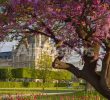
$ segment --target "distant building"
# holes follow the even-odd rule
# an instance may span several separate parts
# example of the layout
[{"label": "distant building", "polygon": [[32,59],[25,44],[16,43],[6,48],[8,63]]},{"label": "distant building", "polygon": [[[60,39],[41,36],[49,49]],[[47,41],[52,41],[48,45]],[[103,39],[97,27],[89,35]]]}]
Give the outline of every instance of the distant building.
[{"label": "distant building", "polygon": [[0,52],[0,67],[11,67],[12,65],[12,51],[7,51],[9,52]]},{"label": "distant building", "polygon": [[[57,53],[56,48],[54,46],[54,42],[49,38],[43,35],[36,35],[38,36],[29,37],[26,42],[21,42],[17,47],[17,48],[12,45],[13,43],[10,44],[9,42],[7,46],[6,44],[7,44],[6,42],[4,46],[2,47],[4,48],[0,48],[2,52],[0,54],[0,67],[7,67],[11,66],[15,68],[31,67],[33,66],[37,68],[38,66],[38,60],[40,57],[42,53],[46,53],[51,56],[54,61],[55,56]],[[72,52],[72,56],[69,56],[68,60],[66,60],[67,63],[71,63],[78,67],[82,68],[81,66],[81,62],[79,61],[80,59],[79,55],[76,54],[78,53]],[[14,44],[18,44],[16,43],[14,43]],[[8,51],[7,49],[8,47]],[[6,52],[3,52],[4,51]]]},{"label": "distant building", "polygon": [[52,43],[51,39],[45,36],[41,35],[37,35],[37,36],[30,37],[24,42],[26,43],[22,43],[16,48],[18,49],[13,50],[13,54],[12,63],[13,67],[19,68],[26,67],[30,67],[35,66],[37,69],[38,65],[38,60],[40,57],[42,53],[43,52],[47,53],[49,55],[54,59],[56,52],[56,50]]}]

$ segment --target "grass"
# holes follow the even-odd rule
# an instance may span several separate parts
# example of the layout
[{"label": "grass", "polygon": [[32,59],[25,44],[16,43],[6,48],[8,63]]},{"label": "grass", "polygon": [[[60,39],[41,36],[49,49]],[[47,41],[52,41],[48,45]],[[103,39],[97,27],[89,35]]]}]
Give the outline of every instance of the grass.
[{"label": "grass", "polygon": [[[74,93],[72,89],[62,88],[58,88],[57,90],[54,88],[47,88],[47,89],[43,91],[43,90],[40,89],[42,88],[36,89],[30,88],[32,89],[25,88],[19,89],[21,88],[17,89],[18,88],[14,89],[0,89],[0,93],[1,95],[6,94],[8,94],[8,98],[12,98],[9,100],[18,100],[19,97],[19,100],[107,100],[95,91],[88,92],[80,91],[74,91]],[[63,92],[71,92],[73,93],[60,94],[56,94],[52,95],[54,94],[48,94],[51,93],[61,93]],[[2,99],[0,99],[0,100],[4,100]]]},{"label": "grass", "polygon": [[74,89],[64,88],[57,88],[59,89],[53,88],[45,88],[45,90],[42,90],[42,88],[35,88],[37,89],[33,88],[1,88],[0,91],[0,95],[9,94],[32,94],[45,93],[51,93],[55,92],[53,93],[66,92],[72,92],[73,90]]},{"label": "grass", "polygon": [[[96,92],[95,91],[93,92],[89,92],[79,91],[81,92],[71,93],[60,95],[61,94],[57,95],[49,95],[41,96],[43,95],[38,95],[36,100],[106,100],[106,99]],[[34,100],[32,96],[30,100]]]},{"label": "grass", "polygon": [[77,92],[75,93],[66,94],[60,95],[42,95],[42,94],[31,96],[24,97],[24,99],[35,100],[107,100],[105,98],[101,96],[96,92]]},{"label": "grass", "polygon": [[58,94],[60,95],[46,95],[40,94],[34,95],[36,94],[32,95],[28,96],[30,95],[27,96],[27,95],[22,96],[24,95],[20,96],[22,95],[17,96],[19,95],[15,96],[17,97],[7,96],[9,97],[8,100],[107,100],[101,96],[96,92],[76,92],[77,93],[62,94],[64,95]]}]

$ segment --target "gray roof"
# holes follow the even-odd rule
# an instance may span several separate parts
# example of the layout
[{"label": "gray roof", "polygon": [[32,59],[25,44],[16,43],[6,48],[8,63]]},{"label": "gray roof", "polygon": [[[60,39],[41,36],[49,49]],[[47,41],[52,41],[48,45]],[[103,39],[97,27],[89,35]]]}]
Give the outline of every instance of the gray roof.
[{"label": "gray roof", "polygon": [[12,59],[12,51],[7,51],[9,52],[0,52],[0,59]]}]

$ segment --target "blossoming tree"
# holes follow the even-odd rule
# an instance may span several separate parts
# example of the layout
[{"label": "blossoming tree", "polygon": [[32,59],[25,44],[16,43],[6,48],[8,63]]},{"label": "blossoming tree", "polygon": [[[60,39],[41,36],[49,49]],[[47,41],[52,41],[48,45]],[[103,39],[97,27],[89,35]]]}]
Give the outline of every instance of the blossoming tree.
[{"label": "blossoming tree", "polygon": [[[0,40],[3,41],[7,35],[11,34],[12,37],[17,37],[21,36],[24,38],[29,37],[27,36],[41,34],[51,38],[54,40],[57,49],[61,48],[72,49],[70,50],[75,50],[78,48],[84,48],[84,52],[82,53],[77,50],[77,52],[81,55],[84,62],[84,65],[82,70],[80,70],[76,67],[70,63],[62,62],[62,60],[65,55],[65,53],[60,53],[58,57],[54,60],[53,65],[54,68],[63,69],[67,70],[71,72],[77,76],[77,77],[82,78],[89,82],[97,91],[107,98],[110,99],[110,49],[110,0],[1,0],[0,9]],[[100,55],[103,55],[102,64],[101,74],[96,73],[97,62],[100,57]],[[105,52],[104,54],[100,53],[100,47],[101,49],[102,47]],[[90,51],[88,55],[88,50]],[[91,55],[89,55],[90,53],[91,51]]]}]

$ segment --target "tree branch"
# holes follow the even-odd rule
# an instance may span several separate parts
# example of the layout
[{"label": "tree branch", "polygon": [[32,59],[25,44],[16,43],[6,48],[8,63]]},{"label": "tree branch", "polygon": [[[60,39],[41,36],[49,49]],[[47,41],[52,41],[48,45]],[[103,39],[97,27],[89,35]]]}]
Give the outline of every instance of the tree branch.
[{"label": "tree branch", "polygon": [[[110,97],[110,91],[103,86],[101,85],[100,80],[101,77],[96,73],[90,70],[92,66],[92,69],[94,67],[94,69],[96,67],[95,62],[90,62],[92,63],[86,64],[85,63],[84,68],[88,68],[89,70],[86,69],[80,70],[73,65],[71,64],[65,63],[60,61],[61,59],[57,57],[53,63],[53,67],[59,69],[64,69],[69,71],[79,78],[80,78],[84,79],[92,85],[98,92],[104,96],[109,99]],[[95,67],[93,66],[95,65]]]},{"label": "tree branch", "polygon": [[61,69],[67,70],[71,72],[79,78],[81,77],[81,72],[78,68],[71,64],[62,62],[63,61],[59,61],[61,60],[58,56],[54,61],[52,65],[54,67],[52,68]]}]

